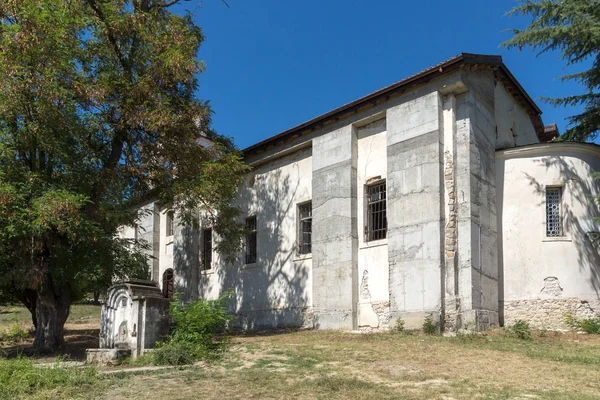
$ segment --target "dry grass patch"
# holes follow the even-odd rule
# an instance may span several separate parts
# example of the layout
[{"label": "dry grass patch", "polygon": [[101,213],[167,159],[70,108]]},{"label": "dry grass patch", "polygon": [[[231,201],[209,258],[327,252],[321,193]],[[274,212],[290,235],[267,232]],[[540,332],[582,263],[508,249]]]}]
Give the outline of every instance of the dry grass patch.
[{"label": "dry grass patch", "polygon": [[309,399],[537,399],[593,399],[600,395],[600,364],[592,361],[599,350],[598,344],[586,340],[585,344],[570,341],[570,336],[527,342],[526,346],[516,339],[493,335],[462,338],[449,338],[392,334],[358,334],[314,331],[276,335],[234,338],[231,351],[225,360],[199,367],[145,376],[131,376],[124,386],[117,387],[105,395],[105,399],[165,398],[176,399],[223,399],[275,399],[286,398]]}]

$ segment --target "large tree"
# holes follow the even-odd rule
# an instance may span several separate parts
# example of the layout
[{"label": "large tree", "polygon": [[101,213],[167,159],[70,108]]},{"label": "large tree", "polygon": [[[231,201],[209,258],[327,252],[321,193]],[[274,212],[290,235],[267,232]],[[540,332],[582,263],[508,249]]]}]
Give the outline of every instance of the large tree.
[{"label": "large tree", "polygon": [[[68,316],[70,304],[107,277],[133,276],[145,269],[144,243],[117,238],[117,227],[135,224],[137,216],[130,206],[150,193],[165,204],[179,210],[185,222],[193,222],[193,211],[199,207],[209,210],[214,229],[223,238],[216,247],[218,251],[229,252],[236,250],[241,229],[237,219],[239,210],[232,205],[245,167],[231,141],[210,130],[210,106],[197,98],[198,76],[204,65],[196,57],[204,36],[190,16],[175,14],[171,8],[179,0],[2,0],[0,8],[0,291],[12,294],[30,308],[36,329],[34,346],[45,349],[55,349],[63,345],[64,324]],[[213,146],[201,145],[200,135],[212,139]]]},{"label": "large tree", "polygon": [[530,16],[532,20],[525,30],[513,29],[514,36],[501,45],[511,48],[521,49],[529,47],[541,54],[551,51],[559,51],[567,66],[589,61],[593,62],[590,69],[581,72],[560,77],[563,81],[571,80],[581,83],[585,89],[584,93],[561,98],[546,99],[551,105],[558,106],[584,105],[583,112],[569,118],[569,128],[562,138],[566,140],[584,141],[595,138],[600,131],[600,0],[521,0],[520,4],[507,13],[513,15]]}]

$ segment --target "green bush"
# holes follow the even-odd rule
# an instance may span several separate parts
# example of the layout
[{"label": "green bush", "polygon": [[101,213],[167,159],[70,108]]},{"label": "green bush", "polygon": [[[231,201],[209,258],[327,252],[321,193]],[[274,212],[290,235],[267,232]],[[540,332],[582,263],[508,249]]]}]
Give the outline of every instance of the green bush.
[{"label": "green bush", "polygon": [[569,313],[564,313],[564,320],[565,324],[571,328],[584,331],[589,334],[600,334],[600,317],[584,319],[576,319],[573,315]]},{"label": "green bush", "polygon": [[422,328],[424,333],[428,335],[433,335],[437,333],[437,325],[433,320],[431,317],[426,317],[423,324]]},{"label": "green bush", "polygon": [[395,324],[394,330],[398,332],[403,332],[405,327],[405,322],[402,318],[398,317]]},{"label": "green bush", "polygon": [[531,330],[528,323],[521,320],[517,320],[512,326],[505,329],[505,333],[510,336],[516,337],[523,340],[531,340],[532,338]]},{"label": "green bush", "polygon": [[157,348],[152,354],[155,363],[161,365],[177,365],[190,364],[197,360],[218,358],[223,351],[227,342],[227,337],[222,335],[233,316],[227,311],[232,292],[227,292],[216,300],[199,299],[183,305],[179,295],[175,296],[174,300],[171,304],[170,313],[173,323],[173,329],[167,341],[158,344]]},{"label": "green bush", "polygon": [[0,358],[0,399],[14,399],[27,398],[40,392],[47,391],[52,391],[53,394],[51,398],[72,398],[65,394],[70,391],[77,391],[83,386],[93,385],[103,378],[95,369],[90,367],[82,368],[63,366],[59,363],[54,366],[48,367],[37,367],[29,360],[25,358],[9,359]]}]

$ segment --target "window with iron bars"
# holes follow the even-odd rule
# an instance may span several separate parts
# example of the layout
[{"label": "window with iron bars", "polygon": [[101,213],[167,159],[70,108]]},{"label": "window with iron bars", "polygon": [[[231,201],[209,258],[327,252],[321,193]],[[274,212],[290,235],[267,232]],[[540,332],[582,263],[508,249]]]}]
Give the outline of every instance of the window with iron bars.
[{"label": "window with iron bars", "polygon": [[256,216],[246,218],[246,235],[245,258],[245,264],[251,264],[257,262],[257,221]]},{"label": "window with iron bars", "polygon": [[546,237],[558,237],[563,236],[562,217],[562,211],[561,207],[562,199],[562,188],[558,187],[546,188]]},{"label": "window with iron bars", "polygon": [[212,268],[212,228],[202,230],[202,260],[203,270],[208,270]]},{"label": "window with iron bars", "polygon": [[384,181],[366,187],[367,219],[367,223],[365,227],[366,232],[366,241],[380,240],[386,238],[387,233],[386,182]]},{"label": "window with iron bars", "polygon": [[308,254],[312,252],[311,244],[312,240],[312,202],[309,202],[298,205],[298,254]]}]

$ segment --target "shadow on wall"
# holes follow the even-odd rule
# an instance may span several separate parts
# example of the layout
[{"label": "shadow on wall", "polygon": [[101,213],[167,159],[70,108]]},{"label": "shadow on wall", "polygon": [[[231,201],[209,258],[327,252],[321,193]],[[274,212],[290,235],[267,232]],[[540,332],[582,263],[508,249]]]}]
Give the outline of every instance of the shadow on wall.
[{"label": "shadow on wall", "polygon": [[[591,194],[598,193],[598,185],[591,175],[593,171],[589,170],[586,176],[579,176],[573,163],[561,157],[550,156],[534,162],[544,165],[547,170],[558,169],[561,177],[568,187],[568,196],[573,199],[571,204],[563,202],[563,229],[570,234],[578,253],[578,264],[580,273],[585,273],[589,268],[591,284],[597,294],[600,298],[600,243],[594,242],[590,237],[590,233],[596,228],[592,219],[600,216],[598,209]],[[526,177],[537,194],[544,198],[545,194],[545,186],[530,175],[525,173]],[[582,208],[584,217],[575,215],[572,208],[577,202]]]},{"label": "shadow on wall", "polygon": [[309,150],[303,154],[286,159],[285,168],[279,168],[281,161],[276,165],[270,164],[259,168],[250,182],[241,189],[240,203],[242,207],[244,217],[257,216],[257,263],[245,264],[245,250],[243,250],[236,264],[217,263],[213,276],[200,274],[199,281],[199,294],[202,298],[218,291],[219,295],[232,287],[235,291],[236,302],[234,311],[239,316],[238,324],[245,329],[253,329],[286,327],[312,327],[312,320],[308,295],[312,289],[310,279],[311,259],[297,260],[296,225],[297,201],[309,195],[308,189],[302,187],[299,166],[292,162],[311,155]]}]

